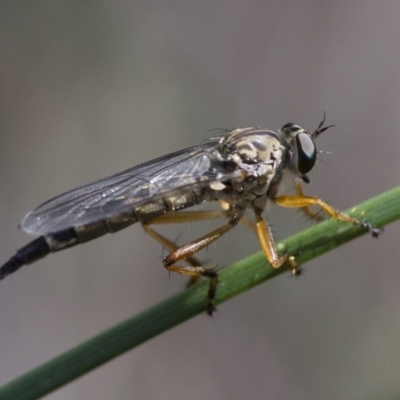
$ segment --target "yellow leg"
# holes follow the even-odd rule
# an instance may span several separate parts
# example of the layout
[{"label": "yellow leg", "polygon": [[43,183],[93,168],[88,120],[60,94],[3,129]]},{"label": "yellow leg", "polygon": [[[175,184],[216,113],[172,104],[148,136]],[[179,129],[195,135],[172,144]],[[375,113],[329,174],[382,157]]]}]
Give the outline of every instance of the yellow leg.
[{"label": "yellow leg", "polygon": [[[201,211],[197,212],[188,212],[168,214],[156,218],[142,225],[146,232],[153,238],[172,252],[164,258],[163,263],[164,267],[169,271],[175,272],[189,276],[195,279],[201,276],[209,277],[210,283],[207,298],[207,311],[211,316],[216,312],[213,303],[215,298],[218,276],[215,269],[208,269],[202,266],[193,255],[215,241],[234,227],[240,218],[237,216],[232,217],[228,223],[189,243],[181,247],[170,241],[152,229],[148,224],[189,222],[217,218],[223,216],[228,216],[228,211]],[[182,260],[189,262],[188,266],[177,265],[176,263]]]},{"label": "yellow leg", "polygon": [[356,225],[361,226],[368,231],[376,238],[379,234],[381,229],[373,228],[370,224],[361,221],[341,212],[328,204],[322,200],[316,197],[308,196],[279,196],[273,199],[275,204],[285,207],[294,208],[301,208],[313,206],[318,206],[328,215],[332,218],[341,221],[349,223]]},{"label": "yellow leg", "polygon": [[258,234],[256,223],[249,218],[246,215],[240,220],[243,225],[245,225],[245,226],[256,234]]},{"label": "yellow leg", "polygon": [[181,260],[186,260],[202,249],[206,247],[215,241],[234,227],[237,223],[229,223],[217,229],[173,251],[163,260],[163,264],[166,269],[170,271],[196,277],[203,276],[210,278],[210,283],[207,298],[207,313],[212,316],[215,312],[215,308],[213,304],[215,297],[218,278],[217,272],[214,270],[207,269],[202,266],[185,266],[177,265],[175,264]]},{"label": "yellow leg", "polygon": [[[320,213],[314,211],[308,207],[302,207],[301,210],[305,215],[317,221],[321,221],[324,219],[320,214]],[[297,196],[301,197],[305,197],[305,196],[301,182],[299,182],[296,178],[295,181],[295,189]]]},{"label": "yellow leg", "polygon": [[[148,226],[151,224],[160,224],[183,223],[202,221],[224,217],[230,217],[228,208],[227,210],[207,211],[182,211],[174,213],[170,213],[162,215],[142,224],[145,231],[154,239],[171,252],[178,250],[179,246],[169,240]],[[187,286],[189,286],[196,282],[198,278],[202,273],[196,275],[197,268],[202,266],[202,263],[196,258],[192,256],[188,256],[184,260],[193,267],[196,267],[191,271],[187,271],[186,275],[190,275],[190,279]],[[210,272],[210,269],[206,270]],[[185,274],[185,272],[179,272]]]},{"label": "yellow leg", "polygon": [[[178,249],[179,247],[178,245],[166,238],[164,236],[157,232],[148,225],[146,224],[142,224],[143,229],[155,240],[159,243],[165,248],[171,252],[172,252]],[[203,264],[196,258],[192,256],[184,260],[187,262],[191,265],[194,266],[200,266]],[[193,282],[197,280],[195,279],[194,278]]]},{"label": "yellow leg", "polygon": [[[233,228],[237,223],[228,223],[189,243],[175,250],[168,255],[163,261],[166,268],[172,271],[177,272],[182,272],[179,270],[183,267],[174,266],[175,263],[181,260],[184,260],[213,243],[223,235]],[[191,272],[186,274],[191,275]]]},{"label": "yellow leg", "polygon": [[256,214],[256,224],[257,232],[260,242],[263,251],[268,261],[273,268],[279,268],[287,259],[288,255],[278,256],[275,246],[271,231],[268,225],[265,221],[260,215]]},{"label": "yellow leg", "polygon": [[291,267],[293,275],[297,276],[301,274],[301,270],[299,266],[296,262],[294,257],[290,257],[285,254],[282,256],[278,256],[274,242],[272,234],[268,225],[261,215],[256,214],[256,227],[258,236],[260,241],[261,247],[268,261],[273,268],[277,268],[281,267],[284,262],[287,260]]},{"label": "yellow leg", "polygon": [[223,217],[228,218],[230,217],[229,210],[219,210],[215,211],[183,211],[164,214],[149,221],[145,223],[146,225],[153,224],[161,224],[180,223],[195,222],[208,220],[215,219]]}]

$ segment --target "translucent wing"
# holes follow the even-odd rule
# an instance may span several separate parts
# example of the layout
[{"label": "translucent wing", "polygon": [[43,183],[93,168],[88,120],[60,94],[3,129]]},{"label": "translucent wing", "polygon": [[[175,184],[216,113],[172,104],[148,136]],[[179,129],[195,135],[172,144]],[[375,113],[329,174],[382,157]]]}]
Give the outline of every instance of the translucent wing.
[{"label": "translucent wing", "polygon": [[200,183],[206,185],[215,177],[217,173],[212,166],[208,151],[217,145],[218,137],[201,145],[176,152],[139,165],[117,174],[83,186],[60,195],[44,203],[26,215],[20,224],[20,228],[26,232],[32,234],[40,235],[94,222],[108,217],[115,216],[136,206],[147,203],[153,198],[173,190],[190,190],[191,185]]}]

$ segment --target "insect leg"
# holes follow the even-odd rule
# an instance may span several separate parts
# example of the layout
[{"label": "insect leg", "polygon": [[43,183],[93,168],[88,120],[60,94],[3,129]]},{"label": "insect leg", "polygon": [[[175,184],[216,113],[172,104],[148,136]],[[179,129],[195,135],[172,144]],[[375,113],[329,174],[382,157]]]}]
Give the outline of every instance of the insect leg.
[{"label": "insect leg", "polygon": [[[199,276],[204,276],[210,279],[210,283],[207,296],[207,313],[212,316],[215,312],[215,308],[213,304],[215,298],[218,279],[218,275],[215,269],[210,269],[203,267],[199,261],[193,256],[194,254],[212,243],[235,226],[240,218],[232,217],[229,223],[189,243],[182,247],[178,246],[151,228],[148,224],[179,223],[206,220],[230,216],[227,211],[196,211],[192,212],[183,212],[167,214],[164,215],[142,224],[146,232],[165,247],[172,252],[163,260],[163,264],[166,269],[170,271],[180,273],[191,277],[190,283],[194,282]],[[177,262],[183,260],[187,261],[189,266],[176,265]]]},{"label": "insect leg", "polygon": [[245,215],[241,220],[241,223],[253,232],[253,233],[258,234],[256,223]]},{"label": "insect leg", "polygon": [[[307,216],[317,221],[322,221],[324,218],[319,214],[321,213],[313,211],[310,207],[301,207],[301,211]],[[297,196],[301,197],[305,197],[304,191],[300,181],[296,179],[295,180],[295,189]]]},{"label": "insect leg", "polygon": [[[164,265],[170,270],[177,272],[181,272],[180,267],[173,265],[180,260],[184,260],[188,257],[194,254],[213,243],[223,235],[232,229],[236,225],[238,221],[235,220],[233,223],[231,219],[227,224],[222,226],[191,242],[177,249],[168,255],[164,260]],[[188,275],[192,275],[189,272]]]},{"label": "insect leg", "polygon": [[377,237],[381,230],[373,227],[369,224],[361,221],[346,214],[341,212],[328,204],[322,200],[316,197],[310,196],[278,196],[273,199],[274,203],[281,206],[285,207],[294,208],[300,208],[309,207],[315,205],[319,206],[324,212],[332,218],[337,220],[342,221],[356,225],[362,227],[372,234],[373,237]]},{"label": "insect leg", "polygon": [[[155,240],[159,243],[165,248],[172,252],[178,249],[179,247],[177,244],[171,241],[159,233],[149,226],[149,224],[142,224],[143,229]],[[203,264],[196,258],[192,256],[191,256],[184,260],[190,264],[190,265],[195,266],[199,266]]]},{"label": "insect leg", "polygon": [[178,223],[182,223],[202,221],[226,217],[226,218],[230,217],[229,211],[225,210],[217,210],[215,211],[183,211],[164,214],[153,219],[145,223],[148,224],[159,224]]},{"label": "insect leg", "polygon": [[[228,210],[218,210],[216,211],[184,211],[162,215],[142,224],[143,227],[148,234],[171,252],[176,251],[179,247],[173,242],[172,242],[148,226],[151,224],[184,223],[201,221],[220,218],[223,217],[229,217]],[[203,264],[193,256],[189,256],[184,260],[194,267],[198,267]],[[188,284],[189,286],[197,281],[198,275],[191,275],[191,278]]]},{"label": "insect leg", "polygon": [[216,312],[213,304],[215,297],[218,278],[217,272],[212,269],[207,269],[202,266],[185,266],[177,265],[176,263],[182,260],[186,260],[194,254],[203,249],[214,242],[233,228],[237,224],[240,219],[240,217],[235,216],[230,219],[228,223],[177,249],[171,252],[168,256],[164,258],[163,263],[164,267],[169,271],[176,272],[191,276],[204,276],[210,278],[210,284],[207,299],[207,314],[212,315]]},{"label": "insect leg", "polygon": [[215,312],[215,308],[213,304],[215,298],[218,279],[218,276],[216,271],[212,269],[208,269],[201,266],[185,266],[175,264],[181,260],[186,260],[194,254],[212,243],[233,228],[236,224],[228,223],[191,242],[171,252],[168,256],[164,258],[163,263],[164,267],[169,271],[176,272],[196,277],[203,276],[210,278],[210,284],[207,296],[207,313],[212,316]]},{"label": "insect leg", "polygon": [[279,268],[286,260],[290,265],[292,270],[292,274],[297,276],[301,274],[301,270],[299,266],[295,261],[294,257],[290,257],[286,254],[278,256],[272,234],[267,222],[263,219],[261,215],[256,213],[256,226],[257,232],[260,242],[262,249],[268,261],[273,268]]},{"label": "insect leg", "polygon": [[[178,223],[182,223],[202,221],[220,218],[222,217],[229,218],[231,213],[229,208],[225,210],[209,211],[182,211],[174,213],[170,213],[162,215],[151,220],[142,225],[157,224]],[[257,234],[257,229],[255,223],[249,218],[245,214],[240,221],[249,229]],[[165,246],[166,247],[169,249],[169,247]]]}]

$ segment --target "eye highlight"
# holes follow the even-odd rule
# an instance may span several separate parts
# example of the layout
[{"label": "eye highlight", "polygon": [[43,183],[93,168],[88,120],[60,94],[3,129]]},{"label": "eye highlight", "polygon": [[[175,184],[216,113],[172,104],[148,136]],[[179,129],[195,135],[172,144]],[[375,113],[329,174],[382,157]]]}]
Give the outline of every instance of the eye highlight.
[{"label": "eye highlight", "polygon": [[309,172],[315,164],[317,151],[314,143],[311,137],[307,134],[303,132],[299,132],[295,137],[295,144],[294,149],[297,162],[297,169],[301,174],[305,174]]}]

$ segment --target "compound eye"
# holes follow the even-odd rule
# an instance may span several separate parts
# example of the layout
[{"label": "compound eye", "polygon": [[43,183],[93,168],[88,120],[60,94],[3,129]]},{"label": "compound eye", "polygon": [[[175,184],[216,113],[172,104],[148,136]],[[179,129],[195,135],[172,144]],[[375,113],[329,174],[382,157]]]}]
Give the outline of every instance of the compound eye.
[{"label": "compound eye", "polygon": [[301,131],[305,131],[304,128],[299,125],[295,123],[287,123],[282,127],[281,131],[290,136],[294,134],[293,133]]},{"label": "compound eye", "polygon": [[296,135],[295,140],[295,154],[297,162],[297,170],[302,174],[306,174],[312,169],[315,164],[316,160],[316,155],[317,153],[315,145],[311,137],[305,133],[301,132]]}]

